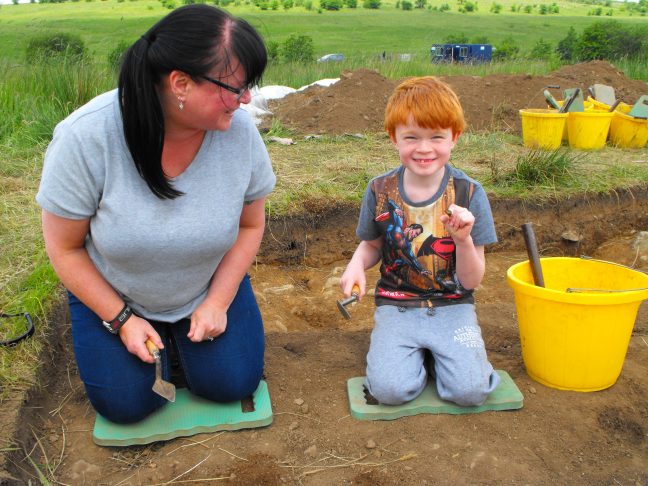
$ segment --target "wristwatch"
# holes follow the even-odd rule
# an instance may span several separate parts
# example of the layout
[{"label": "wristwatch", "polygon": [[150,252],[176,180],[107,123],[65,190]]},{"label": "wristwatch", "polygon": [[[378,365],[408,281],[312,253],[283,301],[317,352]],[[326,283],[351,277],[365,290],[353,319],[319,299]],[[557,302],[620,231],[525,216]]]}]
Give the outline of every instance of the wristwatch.
[{"label": "wristwatch", "polygon": [[116,317],[112,320],[108,322],[103,320],[102,323],[107,330],[113,334],[118,334],[119,330],[124,324],[133,314],[132,310],[126,303],[123,308]]}]

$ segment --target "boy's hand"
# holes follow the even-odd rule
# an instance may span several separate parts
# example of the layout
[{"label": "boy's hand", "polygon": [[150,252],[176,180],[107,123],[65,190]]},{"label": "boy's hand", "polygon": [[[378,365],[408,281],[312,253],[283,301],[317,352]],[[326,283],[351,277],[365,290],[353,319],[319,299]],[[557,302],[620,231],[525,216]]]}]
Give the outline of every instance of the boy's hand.
[{"label": "boy's hand", "polygon": [[440,219],[456,244],[462,243],[466,241],[470,238],[470,234],[475,221],[474,215],[467,209],[453,204],[452,203],[448,209],[453,213],[451,215],[445,214],[440,217]]},{"label": "boy's hand", "polygon": [[358,295],[358,301],[360,301],[366,292],[366,282],[364,270],[363,268],[356,268],[352,261],[347,267],[340,280],[340,285],[342,292],[345,297],[351,296],[355,284],[360,288]]}]

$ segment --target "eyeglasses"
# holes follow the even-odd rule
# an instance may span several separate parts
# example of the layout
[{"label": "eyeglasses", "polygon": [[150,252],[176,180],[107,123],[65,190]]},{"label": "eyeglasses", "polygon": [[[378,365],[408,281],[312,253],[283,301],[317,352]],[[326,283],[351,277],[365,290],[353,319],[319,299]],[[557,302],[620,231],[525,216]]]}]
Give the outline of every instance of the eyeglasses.
[{"label": "eyeglasses", "polygon": [[200,77],[216,85],[233,93],[237,95],[235,100],[239,103],[244,94],[252,88],[252,84],[246,85],[240,88],[236,88],[232,86],[213,78],[203,75],[200,76]]}]

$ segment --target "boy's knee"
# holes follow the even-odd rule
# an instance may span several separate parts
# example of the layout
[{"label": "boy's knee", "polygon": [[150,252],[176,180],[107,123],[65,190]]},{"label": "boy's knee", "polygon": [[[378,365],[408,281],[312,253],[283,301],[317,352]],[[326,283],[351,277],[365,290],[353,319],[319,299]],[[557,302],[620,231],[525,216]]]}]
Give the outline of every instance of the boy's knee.
[{"label": "boy's knee", "polygon": [[484,381],[484,382],[475,384],[455,382],[438,386],[439,397],[444,400],[453,402],[461,406],[478,406],[483,404],[494,389],[496,385],[491,378]]},{"label": "boy's knee", "polygon": [[446,393],[440,394],[441,398],[447,401],[450,401],[458,405],[468,407],[482,405],[488,397],[489,393],[476,389],[451,389],[446,391]]},{"label": "boy's knee", "polygon": [[399,405],[410,401],[417,397],[422,391],[420,387],[414,386],[411,382],[407,383],[403,380],[391,379],[383,377],[382,379],[375,377],[371,379],[367,378],[370,392],[375,399],[381,404],[390,405]]}]

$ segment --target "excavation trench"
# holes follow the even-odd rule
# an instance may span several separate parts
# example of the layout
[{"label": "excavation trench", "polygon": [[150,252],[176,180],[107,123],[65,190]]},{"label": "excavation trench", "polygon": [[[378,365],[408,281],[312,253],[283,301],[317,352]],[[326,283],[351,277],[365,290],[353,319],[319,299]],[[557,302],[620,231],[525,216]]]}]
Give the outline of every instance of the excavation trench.
[{"label": "excavation trench", "polygon": [[[487,249],[487,275],[476,295],[478,314],[490,358],[496,368],[508,371],[526,397],[523,410],[462,416],[422,415],[389,422],[366,422],[350,419],[345,390],[346,379],[363,374],[374,308],[370,298],[350,308],[351,321],[343,320],[334,302],[340,297],[338,280],[357,243],[354,233],[358,207],[334,207],[310,201],[307,214],[269,221],[261,252],[250,273],[267,329],[266,374],[274,411],[274,424],[261,429],[203,435],[144,446],[121,448],[98,447],[91,442],[94,416],[78,377],[70,347],[70,331],[64,304],[54,316],[49,348],[43,359],[39,383],[15,414],[15,450],[7,456],[5,479],[0,474],[0,484],[24,483],[37,477],[36,470],[65,484],[158,484],[170,481],[228,478],[227,484],[415,484],[495,483],[646,484],[648,453],[648,313],[644,304],[640,309],[621,377],[611,389],[596,393],[563,392],[533,382],[524,372],[512,293],[504,280],[508,266],[527,258],[519,225],[532,220],[543,256],[575,256],[584,254],[648,270],[648,238],[642,238],[641,230],[648,230],[648,195],[645,187],[608,194],[537,203],[495,199],[491,201],[500,242]],[[375,282],[376,270],[370,271],[368,282]]]}]

